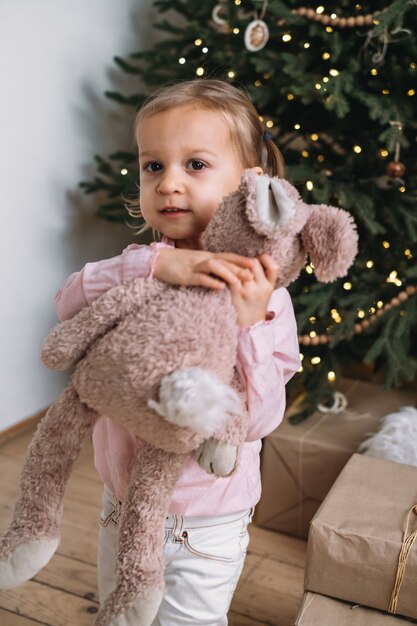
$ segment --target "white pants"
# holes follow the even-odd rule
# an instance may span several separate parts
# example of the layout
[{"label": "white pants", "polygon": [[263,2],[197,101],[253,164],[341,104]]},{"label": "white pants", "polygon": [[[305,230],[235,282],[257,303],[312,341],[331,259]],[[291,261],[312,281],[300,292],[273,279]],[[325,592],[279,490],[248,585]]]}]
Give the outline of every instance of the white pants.
[{"label": "white pants", "polygon": [[[252,517],[252,510],[218,517],[192,517],[170,516],[166,518],[164,544],[165,568],[165,591],[161,605],[152,626],[228,626],[227,615],[233,595],[242,570],[249,540],[247,527]],[[98,582],[100,604],[115,587],[114,572],[117,549],[118,524],[121,511],[121,503],[105,489],[103,500],[103,510],[100,517],[98,560]]]}]

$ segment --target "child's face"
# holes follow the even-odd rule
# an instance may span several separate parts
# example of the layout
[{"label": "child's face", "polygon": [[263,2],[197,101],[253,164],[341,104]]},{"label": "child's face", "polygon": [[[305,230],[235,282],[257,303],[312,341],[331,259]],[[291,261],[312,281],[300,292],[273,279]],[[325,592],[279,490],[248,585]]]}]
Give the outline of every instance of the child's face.
[{"label": "child's face", "polygon": [[237,189],[244,167],[231,140],[229,128],[219,113],[207,109],[188,106],[179,106],[144,119],[139,125],[136,138],[139,146],[140,188],[140,204],[143,217],[150,226],[175,240],[178,247],[200,248],[200,236],[212,218],[223,196]]}]

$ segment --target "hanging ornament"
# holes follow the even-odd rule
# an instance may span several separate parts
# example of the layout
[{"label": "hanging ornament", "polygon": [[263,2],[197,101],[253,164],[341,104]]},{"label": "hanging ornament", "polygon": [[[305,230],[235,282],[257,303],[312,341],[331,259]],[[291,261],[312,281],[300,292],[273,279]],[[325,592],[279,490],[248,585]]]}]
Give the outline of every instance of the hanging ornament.
[{"label": "hanging ornament", "polygon": [[227,16],[227,12],[225,8],[224,4],[220,3],[215,5],[212,12],[212,19],[217,28],[218,31],[225,34],[230,33],[232,29],[226,18]]},{"label": "hanging ornament", "polygon": [[224,26],[227,22],[226,18],[221,17],[221,13],[224,13],[224,8],[221,4],[217,4],[213,9],[212,14],[212,19],[215,23],[216,24],[220,26]]},{"label": "hanging ornament", "polygon": [[268,0],[263,0],[263,7],[260,15],[259,16],[255,10],[254,15],[254,20],[249,23],[245,31],[244,38],[245,47],[252,52],[260,51],[267,43],[269,39],[269,30],[267,25],[264,20],[268,4]]},{"label": "hanging ornament", "polygon": [[[391,189],[395,187],[400,187],[406,185],[402,177],[406,171],[406,167],[400,160],[400,141],[397,139],[395,143],[395,147],[394,160],[388,163],[386,169],[386,175],[380,177],[376,179],[376,185],[382,189]],[[399,133],[401,133],[403,127],[402,122],[396,120],[388,122],[393,126],[397,128]]]}]

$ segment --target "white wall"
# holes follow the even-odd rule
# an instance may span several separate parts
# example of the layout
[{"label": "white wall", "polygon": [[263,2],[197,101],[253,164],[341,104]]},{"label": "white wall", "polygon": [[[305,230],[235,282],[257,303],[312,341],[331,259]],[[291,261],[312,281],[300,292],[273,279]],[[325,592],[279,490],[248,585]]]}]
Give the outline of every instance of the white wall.
[{"label": "white wall", "polygon": [[64,278],[87,261],[107,257],[117,253],[134,238],[126,227],[116,227],[94,217],[96,199],[84,196],[77,188],[79,181],[94,174],[93,154],[104,155],[115,149],[131,147],[131,131],[126,110],[108,101],[103,94],[106,89],[126,90],[130,94],[136,87],[135,78],[122,76],[111,61],[114,55],[122,56],[151,44],[151,24],[155,13],[150,0],[74,0],[67,2],[52,0],[0,0],[0,196],[2,225],[0,231],[0,267],[1,289],[0,326],[0,432],[47,406],[63,387],[67,376],[46,370],[39,362],[39,349],[43,338],[56,321],[53,305],[54,294]]}]

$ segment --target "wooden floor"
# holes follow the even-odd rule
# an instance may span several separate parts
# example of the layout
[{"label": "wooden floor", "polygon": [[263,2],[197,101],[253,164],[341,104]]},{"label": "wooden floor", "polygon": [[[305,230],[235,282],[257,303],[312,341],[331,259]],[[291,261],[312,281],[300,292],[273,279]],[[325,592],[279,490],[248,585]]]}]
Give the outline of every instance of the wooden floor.
[{"label": "wooden floor", "polygon": [[[96,584],[96,559],[98,520],[102,489],[102,485],[93,467],[91,446],[86,446],[75,468],[66,492],[61,544],[54,558],[35,578],[17,589],[0,593],[0,626],[32,626],[36,625],[61,626],[87,626],[93,624],[98,608]],[[306,542],[301,540],[261,529],[252,525],[250,546],[243,573],[234,597],[229,617],[229,626],[259,626],[263,625],[292,626],[302,595]],[[29,431],[3,444],[0,448],[0,533],[6,529],[10,520],[20,472],[26,449],[32,435]]]}]

